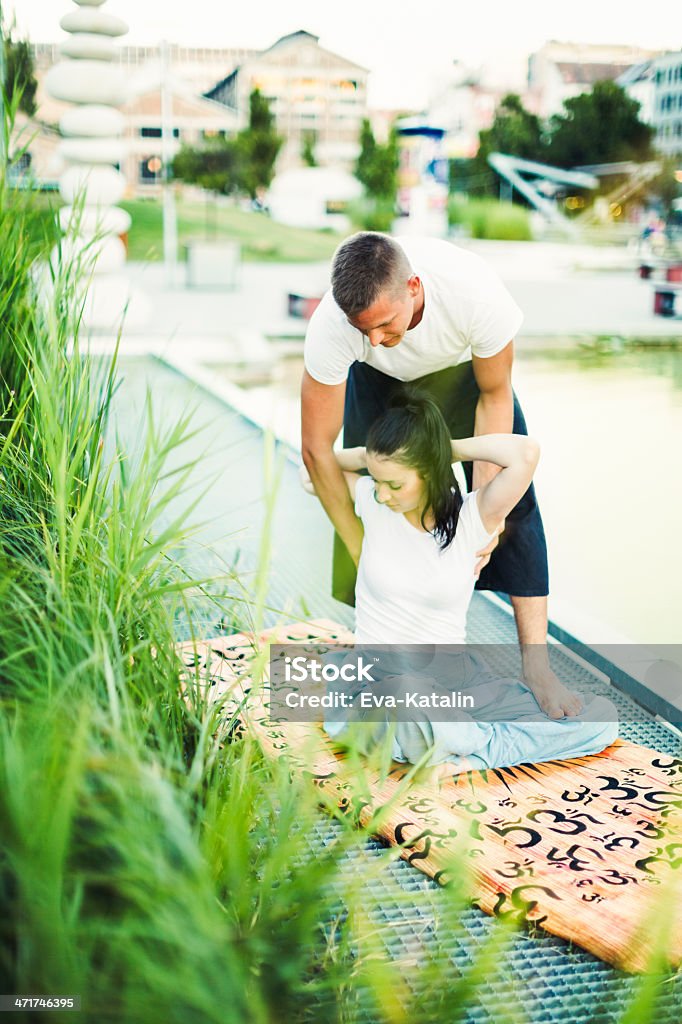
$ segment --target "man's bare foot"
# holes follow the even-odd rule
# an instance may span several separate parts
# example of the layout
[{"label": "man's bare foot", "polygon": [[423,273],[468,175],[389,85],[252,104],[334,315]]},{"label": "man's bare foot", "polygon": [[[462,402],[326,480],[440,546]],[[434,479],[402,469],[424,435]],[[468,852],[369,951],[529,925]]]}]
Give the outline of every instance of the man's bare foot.
[{"label": "man's bare foot", "polygon": [[580,695],[568,689],[558,678],[554,672],[548,665],[539,670],[535,670],[532,674],[526,671],[523,678],[534,694],[542,710],[549,718],[559,719],[565,716],[574,717],[581,712],[583,705]]}]

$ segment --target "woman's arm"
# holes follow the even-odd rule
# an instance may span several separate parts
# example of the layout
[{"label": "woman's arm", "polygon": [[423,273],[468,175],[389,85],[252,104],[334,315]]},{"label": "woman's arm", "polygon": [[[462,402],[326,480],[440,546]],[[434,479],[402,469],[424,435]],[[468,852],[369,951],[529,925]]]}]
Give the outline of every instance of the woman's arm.
[{"label": "woman's arm", "polygon": [[343,471],[354,472],[358,470],[367,468],[366,453],[366,449],[363,445],[358,447],[345,449],[334,449],[334,455],[340,467]]},{"label": "woman's arm", "polygon": [[[334,450],[334,455],[339,467],[342,471],[351,497],[354,501],[355,495],[355,487],[359,474],[355,471],[366,467],[366,449],[363,445],[355,448]],[[299,473],[302,486],[310,494],[317,495],[309,473],[303,464]]]},{"label": "woman's arm", "polygon": [[[348,533],[348,539],[343,533],[339,534],[346,545],[356,565],[358,564],[364,531],[361,520],[355,514],[355,521],[352,534]],[[360,474],[343,470],[342,474],[351,499],[354,503],[356,483],[360,478]],[[299,470],[299,477],[301,484],[306,492],[317,497],[315,489],[307,469],[303,463]],[[350,452],[359,451],[351,448]]]},{"label": "woman's arm", "polygon": [[537,442],[525,435],[507,434],[488,434],[470,438],[452,440],[452,452],[454,461],[485,461],[500,466],[501,470],[492,480],[477,491],[478,508],[484,526],[491,534],[521,498],[530,484],[539,459],[540,450]]}]

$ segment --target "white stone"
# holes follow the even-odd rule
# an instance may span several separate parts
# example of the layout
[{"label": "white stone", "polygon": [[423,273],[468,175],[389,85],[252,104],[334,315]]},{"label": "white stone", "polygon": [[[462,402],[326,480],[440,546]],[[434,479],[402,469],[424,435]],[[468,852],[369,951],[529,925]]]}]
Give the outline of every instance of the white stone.
[{"label": "white stone", "polygon": [[87,237],[91,237],[97,234],[111,233],[117,235],[123,234],[129,230],[131,223],[131,218],[128,212],[118,207],[110,207],[106,208],[94,207],[75,208],[70,205],[61,207],[58,213],[61,230],[66,233],[74,232]]},{"label": "white stone", "polygon": [[[78,300],[85,303],[81,325],[89,329],[106,331],[116,336],[121,325],[121,320],[124,315],[124,329],[138,329],[146,325],[151,318],[151,305],[146,295],[132,285],[124,274],[106,274],[88,280],[89,287],[83,285]],[[31,272],[38,298],[46,314],[53,308],[55,300],[53,274],[48,260],[41,261],[35,260]]]},{"label": "white stone", "polygon": [[121,329],[125,340],[126,331],[136,330],[148,323],[151,317],[151,306],[148,299],[140,290],[133,287],[125,277],[112,275],[95,279],[86,299],[83,309],[82,324],[90,331],[101,332],[115,337]]},{"label": "white stone", "polygon": [[120,271],[126,263],[126,251],[123,242],[115,235],[94,241],[84,236],[67,236],[53,248],[51,258],[53,268],[57,274],[60,263],[65,268],[72,265],[86,283],[92,273],[97,276]]},{"label": "white stone", "polygon": [[128,97],[128,84],[124,71],[118,66],[101,61],[85,60],[71,60],[58,63],[49,69],[45,77],[45,87],[48,93],[56,99],[73,103],[102,104],[116,106],[123,104]]},{"label": "white stone", "polygon": [[67,162],[101,164],[115,164],[123,161],[127,148],[126,143],[121,139],[73,137],[61,141],[57,148],[60,157]]},{"label": "white stone", "polygon": [[128,25],[121,19],[94,9],[82,9],[63,16],[60,21],[61,28],[68,32],[74,32],[93,33],[115,37],[122,36],[128,32]]},{"label": "white stone", "polygon": [[104,206],[115,205],[123,196],[126,186],[126,179],[122,174],[111,167],[82,164],[73,166],[67,169],[59,180],[60,192],[66,203],[74,203],[79,196],[84,192],[84,206]]},{"label": "white stone", "polygon": [[96,138],[117,136],[123,133],[125,126],[125,120],[123,114],[112,107],[94,104],[87,104],[72,108],[63,114],[59,123],[61,133],[66,136],[83,136]]},{"label": "white stone", "polygon": [[90,59],[110,61],[116,57],[118,52],[116,45],[110,37],[97,34],[77,33],[68,38],[60,44],[59,51],[65,57],[77,59]]}]

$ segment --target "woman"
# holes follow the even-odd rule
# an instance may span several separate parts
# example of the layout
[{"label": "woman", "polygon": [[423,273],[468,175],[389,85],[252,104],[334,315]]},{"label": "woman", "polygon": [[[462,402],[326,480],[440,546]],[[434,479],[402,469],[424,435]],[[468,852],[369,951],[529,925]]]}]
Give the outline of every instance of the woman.
[{"label": "woman", "polygon": [[[426,693],[469,693],[478,720],[464,712],[448,713],[448,721],[424,712],[394,724],[393,758],[417,763],[429,752],[427,765],[445,764],[453,772],[583,755],[604,750],[617,736],[617,711],[609,701],[597,696],[579,715],[556,721],[544,716],[531,690],[520,680],[496,677],[476,653],[465,650],[440,654],[438,645],[465,645],[467,612],[474,589],[477,552],[487,545],[530,484],[540,454],[537,443],[525,435],[495,434],[451,441],[444,420],[434,400],[407,386],[389,410],[370,427],[366,447],[338,451],[336,455],[355,505],[357,519],[344,541],[350,551],[360,551],[356,589],[356,643],[389,645],[434,645],[432,656],[421,656],[420,673],[409,672],[409,687]],[[462,498],[453,473],[452,461],[487,461],[502,467],[487,485]],[[381,740],[389,728],[386,720],[373,727],[365,720],[365,749]],[[326,731],[341,742],[351,729],[347,720],[325,721]],[[304,470],[304,487],[314,492]],[[405,656],[400,669],[405,680]],[[356,472],[366,467],[369,477]]]}]

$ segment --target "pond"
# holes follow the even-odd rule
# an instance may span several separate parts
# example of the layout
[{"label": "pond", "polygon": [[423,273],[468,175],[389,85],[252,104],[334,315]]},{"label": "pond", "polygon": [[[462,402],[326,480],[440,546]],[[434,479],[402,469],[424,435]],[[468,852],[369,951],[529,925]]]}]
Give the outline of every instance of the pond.
[{"label": "pond", "polygon": [[551,569],[552,618],[590,644],[623,639],[640,643],[677,643],[681,636],[679,612],[682,608],[682,547],[678,538],[682,492],[679,445],[682,441],[682,350],[641,348],[603,354],[592,351],[520,352],[515,368],[515,386],[525,410],[530,430],[542,443],[542,456],[535,479],[547,530]]}]

